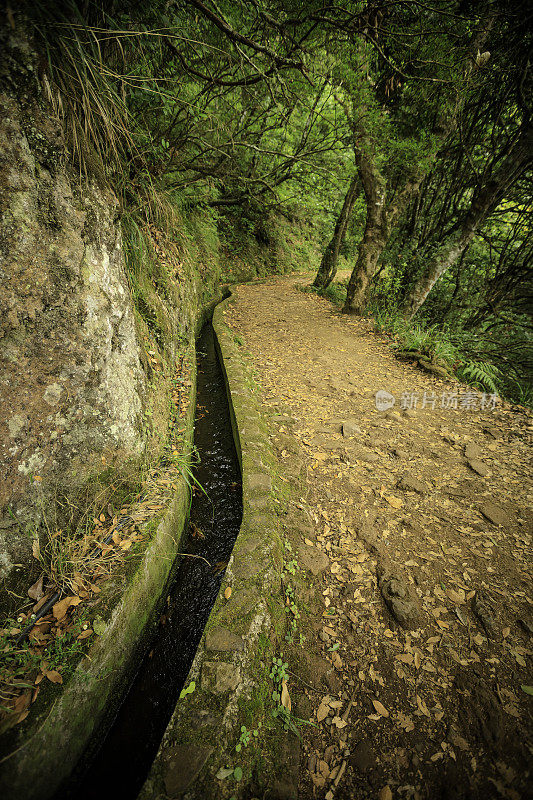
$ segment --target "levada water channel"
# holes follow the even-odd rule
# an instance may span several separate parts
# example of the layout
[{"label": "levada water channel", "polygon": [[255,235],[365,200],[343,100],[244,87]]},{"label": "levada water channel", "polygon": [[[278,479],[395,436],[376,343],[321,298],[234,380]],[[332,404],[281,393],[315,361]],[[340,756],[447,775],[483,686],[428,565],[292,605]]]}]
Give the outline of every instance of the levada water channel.
[{"label": "levada water channel", "polygon": [[146,654],[112,725],[96,753],[88,754],[70,783],[58,796],[56,800],[91,800],[112,797],[116,800],[134,800],[143,785],[188,674],[209,615],[219,591],[225,564],[229,559],[242,520],[242,491],[241,476],[233,439],[225,383],[215,347],[213,327],[207,323],[197,342],[198,366],[196,420],[194,442],[198,460],[194,475],[202,489],[193,492],[188,536],[181,550],[204,557],[211,566],[199,558],[182,558],[155,639],[148,646]]}]

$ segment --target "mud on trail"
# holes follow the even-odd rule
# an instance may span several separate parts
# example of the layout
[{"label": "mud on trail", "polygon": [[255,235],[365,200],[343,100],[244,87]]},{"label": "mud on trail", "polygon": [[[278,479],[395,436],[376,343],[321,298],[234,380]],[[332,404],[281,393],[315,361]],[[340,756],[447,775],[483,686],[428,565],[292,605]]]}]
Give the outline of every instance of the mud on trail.
[{"label": "mud on trail", "polygon": [[[528,468],[532,427],[531,415],[505,404],[483,409],[464,399],[470,387],[437,378],[395,358],[386,337],[374,333],[372,321],[343,316],[325,300],[298,290],[295,276],[242,286],[225,319],[239,336],[258,377],[277,455],[280,481],[296,486],[281,513],[282,524],[298,563],[302,640],[279,643],[290,669],[289,689],[297,716],[316,724],[300,726],[301,745],[295,737],[293,759],[299,760],[298,778],[289,776],[279,796],[309,798],[454,798],[525,798],[532,795],[531,665],[533,621],[530,564],[531,524],[531,473]],[[376,410],[375,393],[381,389],[394,395],[397,403],[387,411]],[[458,407],[441,408],[441,397],[458,392]],[[418,395],[417,407],[402,410],[399,399],[411,397]]]}]

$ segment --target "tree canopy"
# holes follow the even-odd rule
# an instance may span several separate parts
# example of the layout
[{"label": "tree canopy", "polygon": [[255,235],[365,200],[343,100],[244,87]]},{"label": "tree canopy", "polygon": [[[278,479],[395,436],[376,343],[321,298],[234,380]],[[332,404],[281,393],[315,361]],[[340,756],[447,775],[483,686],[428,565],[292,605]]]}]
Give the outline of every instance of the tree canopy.
[{"label": "tree canopy", "polygon": [[501,372],[506,389],[527,400],[531,365],[531,168],[533,159],[531,39],[531,15],[526,2],[450,0],[365,2],[312,0],[304,5],[287,0],[178,0],[143,4],[135,0],[39,2],[7,14],[12,27],[22,18],[42,53],[42,83],[49,100],[62,121],[79,173],[104,175],[126,207],[149,219],[173,202],[207,210],[219,225],[229,213],[245,221],[277,215],[313,219],[324,256],[313,285],[324,292],[334,278],[339,260],[352,271],[343,305],[345,313],[385,313],[440,326],[473,362]]}]

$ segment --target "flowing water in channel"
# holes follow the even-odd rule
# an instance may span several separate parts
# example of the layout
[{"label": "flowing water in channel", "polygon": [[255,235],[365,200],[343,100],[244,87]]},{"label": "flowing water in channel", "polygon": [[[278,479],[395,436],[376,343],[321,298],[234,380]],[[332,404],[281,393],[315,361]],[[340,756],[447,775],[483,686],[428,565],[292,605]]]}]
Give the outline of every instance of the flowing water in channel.
[{"label": "flowing water in channel", "polygon": [[[187,676],[212,607],[219,591],[223,571],[213,569],[197,558],[184,558],[179,566],[158,631],[119,710],[114,722],[97,753],[60,798],[91,800],[111,796],[116,800],[133,800],[141,789]],[[194,491],[191,512],[191,532],[180,550],[204,556],[211,564],[225,564],[229,558],[242,520],[242,483],[232,433],[225,384],[215,348],[213,327],[209,324],[204,327],[197,343],[198,369],[196,418],[194,441],[200,460],[194,475],[206,492]]]}]

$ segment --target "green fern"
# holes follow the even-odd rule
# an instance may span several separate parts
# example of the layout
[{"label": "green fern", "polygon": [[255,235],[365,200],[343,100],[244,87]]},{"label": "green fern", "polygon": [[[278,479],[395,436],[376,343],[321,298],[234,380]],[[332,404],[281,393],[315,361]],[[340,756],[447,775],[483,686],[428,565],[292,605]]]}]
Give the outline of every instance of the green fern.
[{"label": "green fern", "polygon": [[498,385],[497,383],[501,376],[500,371],[493,365],[485,362],[477,361],[467,361],[461,365],[458,374],[459,378],[480,388],[485,389],[493,393],[498,393]]}]

